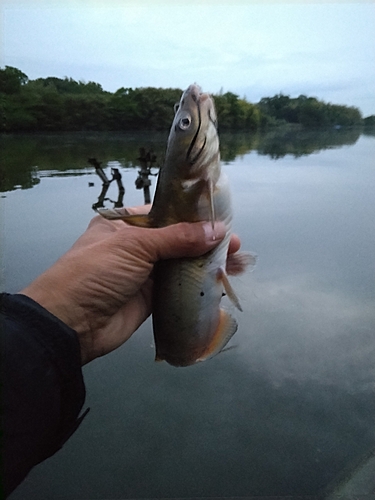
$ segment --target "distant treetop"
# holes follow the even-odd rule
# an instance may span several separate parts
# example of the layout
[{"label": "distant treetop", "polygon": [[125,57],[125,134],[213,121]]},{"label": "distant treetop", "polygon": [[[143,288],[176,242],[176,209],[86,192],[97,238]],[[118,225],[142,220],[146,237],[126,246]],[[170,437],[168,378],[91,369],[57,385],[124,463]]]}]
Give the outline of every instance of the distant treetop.
[{"label": "distant treetop", "polygon": [[[174,88],[138,88],[122,87],[113,93],[104,91],[100,84],[93,82],[76,81],[67,77],[63,78],[51,77],[29,80],[28,76],[17,68],[6,66],[0,72],[0,132],[100,130],[128,130],[141,129],[168,130],[173,118],[173,106],[180,98],[182,90]],[[262,98],[259,103],[252,103],[231,92],[220,91],[214,98],[217,111],[220,130],[255,130],[289,123],[299,125],[307,128],[334,127],[374,126],[375,116],[363,118],[358,108],[326,103],[315,98],[302,95],[296,98],[281,94]]]}]

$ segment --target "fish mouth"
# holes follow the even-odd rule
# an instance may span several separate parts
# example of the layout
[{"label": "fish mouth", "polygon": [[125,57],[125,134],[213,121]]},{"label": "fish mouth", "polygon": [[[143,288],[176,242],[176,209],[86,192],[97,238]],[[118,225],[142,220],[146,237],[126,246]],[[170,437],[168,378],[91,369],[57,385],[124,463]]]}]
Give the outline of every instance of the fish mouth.
[{"label": "fish mouth", "polygon": [[195,145],[200,131],[202,122],[201,117],[201,111],[200,102],[202,98],[206,99],[208,95],[206,94],[202,94],[201,89],[198,85],[194,84],[189,87],[187,92],[190,92],[191,97],[197,107],[198,115],[198,124],[197,129],[193,138],[190,144],[186,154],[186,159],[189,160],[190,164],[194,164],[202,153],[205,147],[206,143],[206,136],[205,136],[203,144],[195,156],[191,158],[190,156]]},{"label": "fish mouth", "polygon": [[[192,156],[191,156],[198,139],[201,129],[202,124],[201,109],[201,104],[210,99],[210,95],[207,93],[203,93],[201,88],[198,84],[193,84],[188,87],[185,94],[189,95],[193,102],[197,108],[198,119],[198,123],[196,131],[192,140],[188,148],[186,155],[186,159],[191,165],[195,164],[203,152],[206,146],[207,141],[207,137],[205,134],[203,142],[198,151]],[[217,121],[212,117],[211,110],[211,106],[208,109],[208,118],[217,130]]]},{"label": "fish mouth", "polygon": [[199,100],[202,94],[202,90],[200,86],[196,84],[193,84],[189,86],[186,92],[186,93],[190,93],[193,100],[196,102]]},{"label": "fish mouth", "polygon": [[186,93],[190,94],[191,97],[194,102],[199,103],[206,101],[210,96],[207,92],[202,92],[202,90],[200,86],[196,84],[191,84],[186,91]]},{"label": "fish mouth", "polygon": [[196,101],[198,113],[198,124],[196,132],[193,138],[187,151],[186,158],[186,159],[190,161],[191,164],[194,164],[202,153],[206,143],[206,136],[205,138],[202,146],[198,152],[195,156],[191,158],[190,156],[193,149],[197,140],[201,127],[201,111],[199,103],[199,101]]}]

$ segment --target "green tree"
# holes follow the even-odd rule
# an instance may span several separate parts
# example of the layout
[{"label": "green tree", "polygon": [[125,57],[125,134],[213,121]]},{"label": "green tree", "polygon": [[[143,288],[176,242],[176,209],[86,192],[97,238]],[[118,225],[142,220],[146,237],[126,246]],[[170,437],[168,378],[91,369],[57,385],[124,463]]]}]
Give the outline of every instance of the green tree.
[{"label": "green tree", "polygon": [[26,84],[28,80],[27,75],[18,69],[10,66],[5,66],[5,69],[0,69],[0,92],[8,94],[15,94],[19,92],[21,88],[21,86]]},{"label": "green tree", "polygon": [[260,125],[260,113],[258,108],[244,99],[240,99],[239,96],[231,92],[227,92],[223,94],[214,95],[215,106],[217,111],[220,130],[246,130],[244,129],[255,130]]},{"label": "green tree", "polygon": [[76,94],[69,94],[64,97],[64,110],[66,126],[67,130],[105,130],[109,128],[109,121],[108,98],[102,95]]},{"label": "green tree", "polygon": [[34,80],[34,82],[43,86],[44,87],[52,87],[56,89],[56,91],[62,94],[100,94],[105,93],[103,90],[101,85],[97,83],[91,81],[87,83],[80,81],[78,82],[71,78],[66,77],[63,79],[55,77],[48,77],[46,78],[41,78]]},{"label": "green tree", "polygon": [[174,105],[180,98],[182,91],[179,89],[164,89],[148,87],[135,89],[127,88],[121,88],[117,90],[110,100],[112,128],[116,129],[138,129],[145,128],[159,130],[164,130],[169,128],[173,118],[173,109]]},{"label": "green tree", "polygon": [[314,97],[308,97],[302,94],[297,98],[291,98],[282,94],[278,94],[270,98],[264,98],[259,102],[258,107],[262,114],[261,123],[266,125],[271,124],[286,123],[298,123],[308,128],[312,128],[336,126],[354,126],[361,125],[362,121],[362,116],[358,108],[339,105],[335,105],[321,101]]},{"label": "green tree", "polygon": [[[173,87],[165,89],[152,87],[134,88],[122,87],[114,93],[105,92],[100,84],[93,82],[76,81],[69,77],[62,78],[52,77],[29,80],[26,74],[14,67],[6,66],[0,72],[0,131],[10,132],[15,131],[109,130],[138,130],[143,129],[168,130],[172,121],[174,104],[179,101],[182,91]],[[257,104],[253,104],[231,92],[221,93],[214,96],[220,130],[235,130],[254,131],[283,124],[298,124],[308,128],[329,127],[351,127],[371,123],[370,119],[363,120],[358,108],[326,103],[315,98],[301,95],[296,99],[280,93],[272,97],[265,97]]]}]

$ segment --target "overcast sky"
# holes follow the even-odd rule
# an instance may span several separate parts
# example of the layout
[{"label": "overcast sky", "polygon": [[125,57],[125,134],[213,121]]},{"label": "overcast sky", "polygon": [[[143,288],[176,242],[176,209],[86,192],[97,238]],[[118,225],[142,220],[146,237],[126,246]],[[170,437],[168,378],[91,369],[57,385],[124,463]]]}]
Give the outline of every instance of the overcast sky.
[{"label": "overcast sky", "polygon": [[280,92],[295,97],[301,94],[317,97],[328,102],[357,106],[365,116],[375,113],[375,1],[350,3],[343,1],[329,2],[273,2],[189,0],[121,0],[1,0],[1,30],[2,34],[0,64],[18,67],[31,79],[52,76],[99,82],[104,89],[112,92],[121,87],[136,87],[145,86],[186,88],[191,82],[198,82],[208,92],[231,91],[255,103],[264,96],[272,96]]}]

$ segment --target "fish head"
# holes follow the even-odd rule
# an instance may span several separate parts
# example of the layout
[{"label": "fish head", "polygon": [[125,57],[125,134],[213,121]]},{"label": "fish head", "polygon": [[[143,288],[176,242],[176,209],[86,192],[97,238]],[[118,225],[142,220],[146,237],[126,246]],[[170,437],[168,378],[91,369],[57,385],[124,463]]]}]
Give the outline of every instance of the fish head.
[{"label": "fish head", "polygon": [[179,178],[188,180],[202,178],[213,177],[207,172],[219,166],[220,157],[219,148],[219,140],[217,132],[217,117],[213,99],[208,93],[203,93],[198,85],[194,84],[188,87],[182,95],[180,102],[175,105],[175,115],[169,135],[166,155],[177,170],[176,174]]}]

